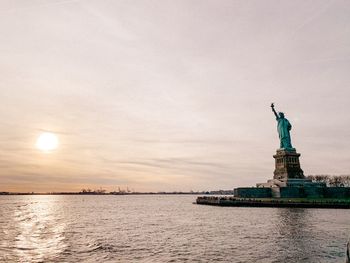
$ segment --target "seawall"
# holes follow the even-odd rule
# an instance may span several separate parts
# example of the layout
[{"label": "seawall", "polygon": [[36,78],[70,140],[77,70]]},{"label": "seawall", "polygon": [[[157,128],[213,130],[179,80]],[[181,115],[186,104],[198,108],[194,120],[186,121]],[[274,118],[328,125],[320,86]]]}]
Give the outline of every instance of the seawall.
[{"label": "seawall", "polygon": [[203,196],[197,198],[196,203],[202,205],[224,206],[243,207],[281,207],[304,208],[317,208],[346,209],[350,209],[350,199],[317,199],[297,198],[293,199],[289,198],[277,198],[279,199],[271,198],[247,198],[225,197]]}]

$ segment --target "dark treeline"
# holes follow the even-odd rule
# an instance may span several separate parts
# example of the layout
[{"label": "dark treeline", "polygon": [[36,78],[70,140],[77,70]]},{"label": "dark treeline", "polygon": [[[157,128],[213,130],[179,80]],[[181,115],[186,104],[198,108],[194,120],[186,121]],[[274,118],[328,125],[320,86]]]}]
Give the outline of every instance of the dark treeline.
[{"label": "dark treeline", "polygon": [[93,190],[89,189],[82,189],[80,193],[79,191],[79,194],[105,194],[106,192],[106,190],[102,189]]},{"label": "dark treeline", "polygon": [[337,176],[327,175],[308,175],[307,178],[310,179],[314,182],[322,182],[326,183],[327,186],[334,187],[350,187],[350,175],[341,175]]}]

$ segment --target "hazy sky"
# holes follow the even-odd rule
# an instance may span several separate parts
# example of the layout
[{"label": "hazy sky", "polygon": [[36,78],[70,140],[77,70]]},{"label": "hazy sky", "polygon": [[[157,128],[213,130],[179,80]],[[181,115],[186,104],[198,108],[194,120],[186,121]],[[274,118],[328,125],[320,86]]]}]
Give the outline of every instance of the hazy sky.
[{"label": "hazy sky", "polygon": [[[128,187],[137,191],[154,190],[212,190],[254,185],[272,178],[274,167],[273,155],[279,144],[275,120],[269,104],[275,102],[276,110],[285,112],[292,125],[292,144],[301,154],[301,164],[305,174],[350,174],[350,1],[265,1],[143,0],[83,0],[79,1],[57,0],[0,0],[0,131],[0,191],[60,191],[79,190],[84,187],[114,189]],[[60,147],[52,153],[44,153],[35,148],[36,139],[42,131],[50,131],[59,135]]]}]

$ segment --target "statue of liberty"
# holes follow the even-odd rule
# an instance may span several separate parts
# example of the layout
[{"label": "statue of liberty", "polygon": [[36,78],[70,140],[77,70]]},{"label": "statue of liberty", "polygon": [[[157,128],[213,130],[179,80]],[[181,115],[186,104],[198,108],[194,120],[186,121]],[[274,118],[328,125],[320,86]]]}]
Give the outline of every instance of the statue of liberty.
[{"label": "statue of liberty", "polygon": [[276,117],[277,123],[278,121],[277,128],[278,132],[280,141],[280,148],[283,148],[287,150],[289,149],[290,150],[295,149],[292,147],[290,133],[289,131],[291,130],[292,126],[288,120],[284,117],[284,113],[282,112],[277,113],[274,108],[274,104],[272,102],[271,107],[273,112]]}]

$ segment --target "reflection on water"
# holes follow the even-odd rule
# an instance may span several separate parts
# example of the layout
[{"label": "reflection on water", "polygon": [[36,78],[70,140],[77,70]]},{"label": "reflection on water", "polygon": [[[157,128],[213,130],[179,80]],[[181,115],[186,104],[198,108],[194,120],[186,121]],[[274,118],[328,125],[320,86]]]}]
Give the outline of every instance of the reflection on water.
[{"label": "reflection on water", "polygon": [[[283,258],[279,257],[279,261],[291,260],[289,261],[295,260],[295,262],[302,262],[306,253],[310,252],[310,240],[307,238],[312,236],[311,230],[312,226],[310,222],[308,222],[309,214],[310,210],[306,209],[300,209],[286,208],[284,209],[278,209],[277,214],[278,218],[277,227],[279,233],[278,238],[281,239],[276,242],[278,246],[276,249],[280,251],[288,251],[288,253],[282,253],[279,255],[283,255]],[[294,249],[289,249],[292,247]],[[308,259],[307,257],[304,259]]]},{"label": "reflection on water", "polygon": [[186,261],[215,262],[345,262],[345,245],[349,232],[350,210],[267,208],[242,208],[201,206],[192,204],[196,196],[162,196],[0,196],[0,262],[182,262]]},{"label": "reflection on water", "polygon": [[[9,250],[14,251],[12,260],[16,260],[20,262],[31,262],[36,261],[40,262],[44,260],[53,260],[64,251],[66,247],[64,234],[65,224],[57,215],[57,196],[25,196],[20,199],[28,199],[24,202],[19,202],[7,206],[7,212],[13,215],[8,214],[9,224],[9,228],[2,228],[4,235],[9,238],[2,239],[1,247]],[[5,210],[2,214],[6,213]]]},{"label": "reflection on water", "polygon": [[[344,224],[342,228],[336,229],[335,224],[337,220],[337,215],[342,215],[349,213],[345,210],[334,210],[291,208],[286,208],[282,209],[277,209],[277,218],[276,225],[278,230],[278,234],[275,238],[276,250],[281,252],[277,258],[277,262],[306,262],[339,262],[339,259],[344,259],[344,244],[339,240],[344,240],[349,232],[349,227],[348,223]],[[333,234],[338,230],[342,237]]]}]

